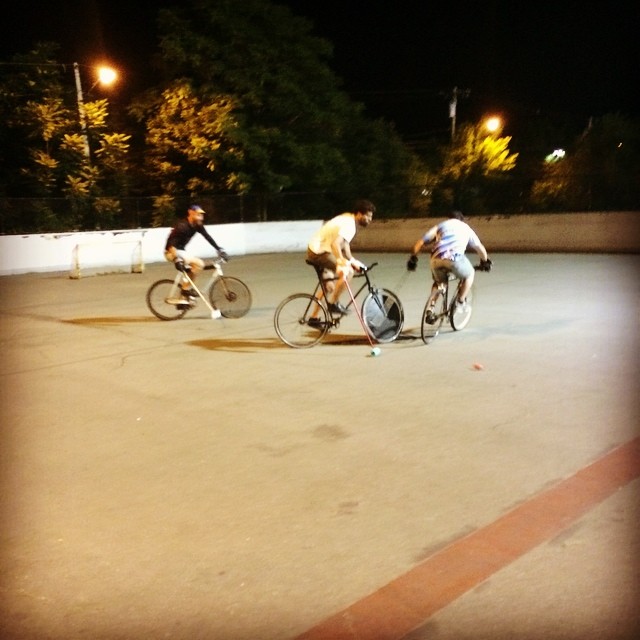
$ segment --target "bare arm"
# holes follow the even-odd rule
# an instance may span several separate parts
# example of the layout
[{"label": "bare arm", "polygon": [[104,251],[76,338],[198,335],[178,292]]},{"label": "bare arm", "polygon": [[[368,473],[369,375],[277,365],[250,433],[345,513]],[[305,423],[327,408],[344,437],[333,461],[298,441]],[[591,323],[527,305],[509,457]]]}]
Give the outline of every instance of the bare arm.
[{"label": "bare arm", "polygon": [[480,256],[481,260],[485,261],[486,260],[488,259],[488,255],[486,249],[482,243],[478,243],[474,248],[475,252]]},{"label": "bare arm", "polygon": [[430,228],[415,244],[413,248],[413,255],[417,255],[423,248],[425,244],[430,244],[436,239],[438,230],[438,226],[437,225]]},{"label": "bare arm", "polygon": [[415,244],[413,248],[412,253],[414,255],[418,255],[424,245],[424,243],[423,239],[419,239]]},{"label": "bare arm", "polygon": [[349,243],[342,237],[337,237],[332,244],[332,251],[336,257],[338,261],[343,260],[347,261],[352,259]]}]

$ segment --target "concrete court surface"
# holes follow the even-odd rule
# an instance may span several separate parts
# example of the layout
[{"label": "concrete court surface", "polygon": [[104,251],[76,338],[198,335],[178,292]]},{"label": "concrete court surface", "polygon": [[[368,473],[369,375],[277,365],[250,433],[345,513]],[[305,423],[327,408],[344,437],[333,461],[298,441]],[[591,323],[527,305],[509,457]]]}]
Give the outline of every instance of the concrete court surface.
[{"label": "concrete court surface", "polygon": [[[254,296],[252,312],[240,320],[211,320],[202,305],[177,322],[160,322],[147,311],[143,295],[153,280],[174,275],[169,264],[148,265],[144,274],[114,274],[70,280],[64,272],[0,277],[2,361],[0,636],[3,640],[77,639],[284,640],[298,638],[499,639],[631,639],[640,631],[640,590],[638,364],[638,255],[496,254],[492,274],[477,274],[474,316],[464,332],[443,331],[430,346],[422,345],[418,328],[428,280],[426,256],[415,274],[406,274],[404,254],[360,254],[366,262],[379,261],[372,280],[398,293],[406,310],[403,335],[374,358],[353,313],[318,347],[297,351],[280,344],[273,329],[273,309],[288,294],[313,289],[313,273],[299,253],[234,257],[225,271],[246,281]],[[529,548],[518,544],[546,519],[551,524]],[[580,490],[559,499],[559,489],[575,480]],[[496,560],[485,572],[475,570],[489,558]],[[529,529],[530,505],[540,509]],[[433,569],[436,559],[448,558],[441,569]],[[468,546],[480,536],[485,546]],[[610,480],[622,466],[622,480]]]}]

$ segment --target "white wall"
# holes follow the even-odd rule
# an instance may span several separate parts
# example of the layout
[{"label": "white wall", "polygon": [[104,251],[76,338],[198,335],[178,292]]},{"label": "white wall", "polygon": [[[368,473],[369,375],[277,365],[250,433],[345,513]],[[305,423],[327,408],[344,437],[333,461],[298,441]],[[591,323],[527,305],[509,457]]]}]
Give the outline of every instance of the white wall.
[{"label": "white wall", "polygon": [[[53,271],[68,271],[73,278],[84,274],[132,269],[141,251],[142,264],[164,261],[163,251],[169,228],[13,236],[0,236],[0,275]],[[468,220],[489,251],[629,253],[640,253],[640,212],[558,214],[474,217]],[[321,220],[307,221],[248,223],[222,225],[207,225],[207,229],[220,245],[231,255],[286,252],[304,252],[309,236],[323,224]],[[440,219],[399,219],[374,221],[369,228],[359,231],[353,245],[354,251],[408,251],[420,235]],[[197,233],[188,248],[196,254],[205,257],[214,255],[213,249]],[[74,273],[76,256],[80,264],[80,274]]]},{"label": "white wall", "polygon": [[[83,274],[128,269],[138,261],[137,251],[141,251],[142,264],[164,261],[163,250],[170,228],[153,228],[146,229],[114,231],[0,236],[0,275],[53,271],[68,271],[72,277]],[[252,223],[221,225],[207,225],[207,229],[217,242],[231,255],[304,251],[309,237],[323,222],[319,221]],[[215,255],[215,250],[197,233],[188,248],[196,254],[205,257]],[[76,261],[80,263],[81,273],[75,274]]]}]

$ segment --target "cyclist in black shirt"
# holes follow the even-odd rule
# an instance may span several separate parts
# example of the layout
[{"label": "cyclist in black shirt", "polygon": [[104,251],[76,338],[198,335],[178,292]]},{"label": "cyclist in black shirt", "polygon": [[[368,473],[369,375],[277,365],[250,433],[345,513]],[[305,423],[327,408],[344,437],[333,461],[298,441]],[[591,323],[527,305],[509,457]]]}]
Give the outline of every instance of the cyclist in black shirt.
[{"label": "cyclist in black shirt", "polygon": [[[203,223],[205,211],[197,203],[189,206],[186,219],[179,222],[173,227],[166,242],[164,255],[167,260],[173,262],[180,260],[191,269],[191,277],[193,281],[204,267],[204,261],[200,258],[189,254],[185,249],[187,244],[196,233],[200,233],[217,251],[219,256],[225,260],[229,258],[223,248],[219,246],[207,231]],[[196,293],[190,292],[188,282],[182,292],[185,297]]]}]

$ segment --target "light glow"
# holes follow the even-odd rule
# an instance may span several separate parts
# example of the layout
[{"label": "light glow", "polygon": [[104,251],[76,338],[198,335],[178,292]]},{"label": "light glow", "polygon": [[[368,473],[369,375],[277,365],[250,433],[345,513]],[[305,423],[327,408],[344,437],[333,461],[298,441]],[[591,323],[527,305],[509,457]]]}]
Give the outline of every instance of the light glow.
[{"label": "light glow", "polygon": [[114,69],[110,67],[102,66],[97,69],[98,75],[98,80],[102,85],[107,86],[111,85],[116,81],[117,77],[117,73]]},{"label": "light glow", "polygon": [[550,154],[545,157],[545,162],[550,163],[557,162],[561,159],[565,157],[565,150],[560,148],[561,149],[556,149]]},{"label": "light glow", "polygon": [[502,123],[500,117],[491,117],[486,120],[485,125],[488,131],[493,132],[491,133],[498,131],[501,127]]}]

